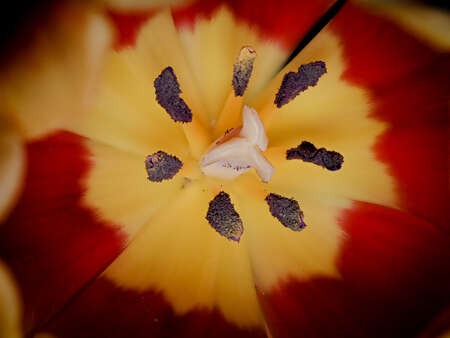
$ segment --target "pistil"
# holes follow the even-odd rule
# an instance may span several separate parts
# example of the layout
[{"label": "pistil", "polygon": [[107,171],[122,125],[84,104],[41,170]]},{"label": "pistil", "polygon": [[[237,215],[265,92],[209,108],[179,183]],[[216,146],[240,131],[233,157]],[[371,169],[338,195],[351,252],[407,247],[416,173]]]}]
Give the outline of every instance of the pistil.
[{"label": "pistil", "polygon": [[244,105],[243,114],[243,124],[242,128],[234,128],[214,143],[203,157],[201,161],[201,169],[207,175],[225,179],[232,179],[247,171],[251,168],[255,168],[262,181],[267,183],[273,175],[275,169],[261,152],[267,150],[268,140],[263,125],[256,111]]}]

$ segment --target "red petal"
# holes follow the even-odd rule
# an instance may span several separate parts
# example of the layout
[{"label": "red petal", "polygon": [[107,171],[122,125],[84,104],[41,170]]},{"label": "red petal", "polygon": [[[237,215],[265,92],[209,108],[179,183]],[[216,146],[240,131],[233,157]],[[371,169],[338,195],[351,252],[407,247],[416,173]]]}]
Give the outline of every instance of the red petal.
[{"label": "red petal", "polygon": [[208,337],[227,338],[232,337],[241,338],[264,338],[266,333],[259,331],[249,331],[241,329],[225,321],[219,311],[202,309],[191,311],[184,315],[178,316],[174,313],[170,304],[166,301],[161,293],[150,291],[141,292],[121,289],[105,278],[99,278],[93,283],[81,294],[74,299],[64,312],[57,316],[44,330],[49,331],[62,338],[91,338],[105,337],[112,338],[132,337],[137,338],[157,337],[195,338]]},{"label": "red petal", "polygon": [[136,39],[140,29],[145,22],[147,21],[154,15],[155,11],[147,11],[125,12],[126,13],[110,11],[108,14],[110,18],[116,29],[116,39],[114,45],[114,49],[119,50],[131,46],[135,46]]},{"label": "red petal", "polygon": [[[188,6],[180,9],[176,9],[173,14],[176,25],[188,24],[192,26],[198,16],[211,18],[217,9],[226,4],[240,20],[244,20],[249,25],[254,25],[258,27],[266,38],[281,42],[287,49],[293,49],[300,40],[331,6],[336,0],[298,1],[293,2],[288,0],[263,2],[252,0],[241,1],[229,0],[199,0]],[[117,34],[115,45],[116,50],[134,45],[139,31],[143,24],[155,14],[156,10],[149,10],[145,11],[138,11],[124,12],[110,11],[109,15],[116,28]]]},{"label": "red petal", "polygon": [[110,225],[96,219],[93,211],[82,205],[81,200],[84,190],[82,181],[89,168],[88,154],[82,144],[82,138],[69,133],[62,132],[27,145],[28,161],[25,189],[18,204],[0,230],[0,256],[10,267],[19,283],[25,306],[24,326],[27,332],[43,322],[56,312],[87,282],[102,270],[122,249],[126,237],[117,231]]},{"label": "red petal", "polygon": [[391,22],[379,17],[373,16],[348,2],[331,22],[330,28],[339,36],[343,44],[345,58],[349,66],[344,77],[351,82],[362,86],[370,91],[375,109],[373,116],[388,123],[391,127],[378,141],[375,150],[379,159],[388,164],[391,173],[397,180],[402,207],[449,230],[448,161],[447,146],[448,104],[450,85],[448,78],[450,67],[449,55],[442,55],[428,47]]},{"label": "red petal", "polygon": [[281,285],[269,294],[261,294],[260,297],[270,329],[275,337],[412,337],[427,325],[430,320],[449,304],[450,266],[450,239],[428,223],[411,215],[384,207],[365,203],[357,203],[355,207],[345,213],[342,220],[343,228],[347,234],[338,263],[342,279],[316,278],[306,281],[291,280]]}]

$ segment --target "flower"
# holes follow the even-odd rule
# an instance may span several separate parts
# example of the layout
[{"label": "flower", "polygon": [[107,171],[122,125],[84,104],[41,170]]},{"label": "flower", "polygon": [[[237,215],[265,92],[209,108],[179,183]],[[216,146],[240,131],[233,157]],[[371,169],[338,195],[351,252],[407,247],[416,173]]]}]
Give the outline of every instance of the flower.
[{"label": "flower", "polygon": [[[360,4],[325,1],[227,2],[205,0],[147,12],[114,12],[109,15],[118,29],[115,50],[108,53],[95,104],[83,113],[71,114],[67,122],[26,141],[27,169],[19,201],[0,229],[0,257],[8,264],[18,283],[24,303],[23,327],[27,335],[44,332],[60,337],[267,337],[391,337],[440,334],[448,327],[450,242],[448,224],[447,157],[448,58],[440,39],[429,45],[426,34],[417,38],[409,34],[407,26],[393,22]],[[258,167],[245,156],[217,157],[215,163],[229,162],[232,167],[246,163],[242,174],[230,181],[204,174],[201,167],[208,145],[229,128],[238,128],[244,102],[251,110],[256,133],[234,129],[220,142],[241,136],[247,154],[260,154],[276,169],[266,184],[247,165]],[[300,73],[306,64],[326,65],[326,73],[292,100],[277,99],[287,74]],[[232,88],[233,67],[242,48],[249,45],[257,53],[243,97]],[[302,38],[330,8],[338,13],[301,51],[286,62]],[[323,169],[317,160],[306,156],[339,152],[345,159],[341,169],[334,171]],[[291,209],[307,226],[288,226],[293,218],[281,213]],[[149,172],[168,160],[176,169],[157,171],[153,181]],[[166,112],[181,107],[185,114],[182,120]],[[266,151],[262,141],[265,132],[269,144]]]}]

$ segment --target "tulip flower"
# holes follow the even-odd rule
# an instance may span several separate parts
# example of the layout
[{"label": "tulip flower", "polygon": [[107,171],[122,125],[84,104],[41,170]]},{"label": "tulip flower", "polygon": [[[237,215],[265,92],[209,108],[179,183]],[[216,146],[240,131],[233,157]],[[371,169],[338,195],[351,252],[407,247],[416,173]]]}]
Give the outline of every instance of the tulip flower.
[{"label": "tulip flower", "polygon": [[[5,154],[19,154],[0,180],[5,203],[0,230],[0,257],[7,265],[8,286],[18,288],[22,303],[12,296],[18,314],[23,307],[22,333],[29,337],[439,337],[450,328],[450,255],[448,177],[449,34],[445,14],[431,10],[419,26],[417,11],[346,1],[238,1],[202,0],[144,6],[139,2],[112,1],[95,8],[103,20],[94,30],[69,29],[52,45],[76,54],[67,60],[83,60],[84,52],[93,48],[88,61],[96,60],[92,69],[79,63],[44,77],[39,75],[61,63],[45,48],[34,51],[41,62],[34,68],[5,67],[11,81],[1,81],[5,120],[14,121],[2,129]],[[115,27],[113,47],[108,47],[109,26]],[[4,315],[0,301],[0,322],[18,323]],[[97,41],[88,46],[73,41]],[[103,32],[101,41],[90,33]]]}]

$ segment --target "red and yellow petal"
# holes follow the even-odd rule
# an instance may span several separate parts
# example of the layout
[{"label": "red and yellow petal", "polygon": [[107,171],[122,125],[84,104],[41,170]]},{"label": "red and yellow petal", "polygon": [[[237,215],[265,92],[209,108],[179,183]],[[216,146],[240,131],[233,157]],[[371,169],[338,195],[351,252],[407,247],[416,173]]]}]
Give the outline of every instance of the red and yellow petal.
[{"label": "red and yellow petal", "polygon": [[89,338],[105,337],[116,338],[128,337],[141,338],[150,337],[159,338],[166,337],[189,338],[222,337],[263,338],[267,336],[262,329],[245,329],[239,328],[225,320],[220,311],[201,308],[194,309],[182,315],[175,313],[172,306],[165,298],[162,293],[154,290],[140,291],[121,288],[108,279],[101,277],[92,283],[86,290],[73,300],[66,310],[57,316],[45,327],[46,331],[54,333],[57,337],[72,338],[84,337]]},{"label": "red and yellow petal", "polygon": [[83,199],[86,188],[83,183],[89,168],[89,155],[81,137],[65,132],[61,132],[40,140],[27,144],[27,164],[24,190],[17,205],[0,229],[0,256],[10,267],[18,282],[25,305],[24,324],[25,332],[28,332],[45,321],[61,309],[68,300],[84,285],[107,266],[123,248],[126,242],[127,236],[119,227],[98,219],[94,210],[84,204]]},{"label": "red and yellow petal", "polygon": [[[377,159],[388,165],[390,174],[394,177],[397,183],[397,192],[402,208],[441,227],[448,230],[449,220],[448,206],[449,198],[447,186],[448,180],[447,144],[448,106],[450,87],[446,74],[450,72],[450,59],[448,54],[435,51],[406,33],[399,27],[379,17],[369,14],[355,6],[349,5],[335,17],[329,28],[341,38],[345,57],[349,66],[344,76],[346,80],[369,89],[372,96],[372,117],[389,125],[389,129],[377,139],[374,149]],[[364,29],[369,21],[371,25],[370,30]],[[352,29],[347,23],[352,20]]]},{"label": "red and yellow petal", "polygon": [[[185,81],[188,79],[194,81],[195,86],[188,86],[198,88],[200,97],[205,106],[195,112],[208,118],[207,124],[215,121],[232,89],[231,84],[233,66],[240,49],[246,45],[250,45],[257,51],[258,55],[247,93],[251,98],[277,72],[297,44],[324,13],[330,8],[334,1],[326,0],[313,2],[301,1],[267,1],[263,3],[251,1],[238,2],[232,1],[195,1],[188,5],[175,7],[172,11],[173,19],[180,35],[160,42],[168,41],[176,46],[179,39],[184,50],[179,50],[177,54],[184,55],[192,72],[189,76],[184,77]],[[156,12],[150,10],[145,13],[135,12],[112,12],[112,17],[118,31],[119,40],[116,45],[117,49],[133,46],[147,20],[151,20]],[[164,52],[165,57],[173,57],[172,53]],[[158,32],[162,29],[153,29]]]},{"label": "red and yellow petal", "polygon": [[341,252],[336,263],[342,278],[336,279],[319,276],[309,280],[292,279],[275,287],[270,293],[260,293],[260,299],[273,337],[334,337],[338,334],[347,337],[413,337],[419,332],[448,305],[448,286],[450,282],[449,265],[449,239],[427,222],[409,214],[384,207],[365,203],[356,203],[352,208],[342,214],[341,225],[345,233]]},{"label": "red and yellow petal", "polygon": [[[218,115],[209,96],[225,103],[232,73],[221,74],[224,65],[231,70],[238,46],[221,47],[216,34],[232,32],[239,44],[254,43],[270,56],[261,63],[271,66],[251,84],[254,91],[268,79],[270,71],[287,55],[286,46],[294,41],[288,33],[275,49],[266,39],[285,30],[284,25],[273,25],[251,1],[253,11],[230,4],[219,9],[215,2],[202,3],[203,15],[192,15],[191,9],[172,14],[168,10],[158,13],[131,31],[140,32],[133,49],[122,49],[110,55],[100,100],[91,115],[84,115],[70,129],[90,137],[90,141],[66,132],[28,144],[28,169],[25,192],[0,233],[0,254],[10,265],[24,291],[26,331],[44,323],[43,330],[61,336],[155,336],[198,337],[219,336],[263,337],[266,324],[273,337],[313,336],[409,336],[421,330],[448,304],[449,239],[426,220],[436,220],[445,225],[443,165],[433,158],[444,158],[441,125],[447,121],[442,111],[448,95],[447,88],[435,85],[440,75],[427,71],[430,64],[447,67],[447,60],[401,32],[398,28],[347,3],[326,30],[289,67],[315,56],[330,62],[330,72],[317,86],[278,113],[291,117],[272,126],[273,145],[285,146],[292,140],[287,133],[278,137],[274,130],[295,132],[289,128],[297,106],[305,112],[304,136],[317,137],[318,145],[347,153],[343,171],[327,179],[314,169],[301,171],[298,178],[322,183],[316,189],[310,184],[304,190],[286,178],[293,176],[294,168],[280,167],[278,180],[262,188],[249,173],[226,187],[247,226],[239,246],[218,236],[205,220],[207,204],[222,187],[213,180],[185,180],[181,175],[166,189],[162,186],[140,185],[140,157],[161,147],[180,154],[190,164],[182,128],[176,128],[151,96],[153,78],[167,65],[178,65],[181,86],[202,124]],[[268,192],[292,194],[304,208],[307,229],[295,234],[280,225],[269,213],[263,199]],[[221,69],[210,84],[201,67],[203,57],[211,62],[204,69]],[[427,155],[431,145],[433,160],[422,162],[410,170],[416,159]],[[298,12],[289,11],[283,22],[296,22]],[[315,105],[320,95],[337,104]],[[280,150],[273,147],[267,154],[280,161]],[[119,182],[114,181],[129,172],[133,174]],[[155,199],[163,192],[167,202]],[[388,207],[411,211],[414,216]],[[313,120],[314,113],[325,118]],[[414,96],[413,105],[405,99]],[[260,313],[258,297],[265,314]],[[364,29],[368,24],[376,33]],[[339,118],[346,107],[348,114]],[[156,42],[162,49],[153,50]]]},{"label": "red and yellow petal", "polygon": [[245,240],[239,244],[229,241],[218,235],[205,218],[209,202],[220,187],[208,181],[196,180],[188,183],[170,203],[153,215],[137,234],[132,242],[98,279],[91,284],[66,307],[64,311],[53,320],[46,329],[64,337],[74,337],[82,333],[87,337],[105,336],[112,337],[132,336],[138,337],[151,335],[155,337],[225,337],[232,334],[242,337],[263,337],[265,328],[255,289]]},{"label": "red and yellow petal", "polygon": [[[306,278],[293,275],[288,279],[272,284],[270,288],[256,280],[260,298],[269,328],[274,337],[333,337],[337,335],[349,337],[411,337],[426,328],[433,319],[446,309],[449,303],[449,251],[450,237],[440,230],[448,226],[448,201],[447,180],[448,176],[446,135],[447,129],[448,81],[444,79],[448,71],[448,57],[427,47],[387,20],[371,15],[348,2],[324,31],[320,33],[298,57],[306,62],[312,55],[319,60],[333,61],[333,52],[320,43],[320,39],[337,40],[342,52],[343,72],[337,79],[336,91],[341,94],[347,85],[353,88],[353,95],[343,93],[340,97],[327,90],[336,70],[333,66],[315,88],[303,93],[292,102],[273,114],[269,132],[278,148],[269,149],[268,156],[281,161],[283,154],[281,145],[287,146],[297,130],[300,143],[304,135],[330,149],[341,151],[346,159],[342,169],[333,178],[326,178],[303,163],[296,164],[303,169],[296,177],[290,163],[282,166],[281,170],[287,171],[287,176],[296,178],[287,182],[275,176],[270,188],[297,196],[305,191],[316,199],[343,196],[381,204],[374,204],[354,201],[351,207],[343,207],[338,220],[341,231],[340,250],[334,261],[339,276],[335,278],[323,274]],[[323,105],[314,94],[322,87],[328,95],[322,96],[322,100],[332,100]],[[308,183],[312,177],[316,177],[317,191]],[[343,171],[352,171],[355,166],[359,169],[349,178]],[[362,176],[373,173],[373,180],[359,180]],[[308,117],[315,112],[324,119],[315,120]],[[261,250],[252,254],[252,262],[260,254]],[[347,182],[347,190],[339,188],[343,182]],[[338,100],[343,97],[349,98],[345,103]],[[339,112],[342,122],[334,118]],[[257,101],[264,108],[264,99]],[[375,164],[362,170],[369,163]],[[401,208],[402,212],[389,207]],[[271,102],[266,97],[266,106]]]},{"label": "red and yellow petal", "polygon": [[439,50],[446,51],[450,51],[450,13],[437,7],[430,6],[425,3],[396,1],[390,2],[382,2],[371,0],[366,0],[358,2],[362,5],[367,6],[370,11],[377,12],[381,15],[386,17],[395,22],[403,29],[409,32],[417,38]]},{"label": "red and yellow petal", "polygon": [[[123,49],[117,52],[111,51],[107,56],[104,76],[101,80],[101,88],[97,102],[89,114],[82,115],[68,127],[72,131],[123,150],[136,153],[144,156],[161,149],[169,152],[178,153],[188,150],[185,134],[188,136],[189,146],[198,152],[197,144],[206,146],[209,141],[204,133],[200,133],[207,124],[202,101],[195,87],[190,69],[185,60],[183,49],[178,41],[178,37],[170,11],[161,11],[145,22],[139,31],[135,47]],[[155,90],[152,82],[168,65],[173,68],[181,87],[183,97],[190,108],[195,113],[191,124],[176,124],[158,103],[155,98]],[[193,131],[199,132],[192,135]]]},{"label": "red and yellow petal", "polygon": [[[261,38],[265,40],[272,40],[288,50],[295,48],[297,44],[306,34],[309,30],[333,4],[336,0],[323,0],[311,2],[307,1],[297,1],[293,2],[288,0],[274,1],[266,1],[262,2],[253,0],[238,1],[232,0],[200,0],[192,2],[192,5],[181,8],[175,12],[175,20],[179,26],[183,26],[187,24],[194,28],[197,20],[203,18],[210,20],[214,18],[221,7],[227,7],[241,24],[258,29]],[[230,38],[223,36],[218,36],[218,38]]]},{"label": "red and yellow petal", "polygon": [[252,76],[245,95],[251,97],[255,96],[259,91],[277,72],[299,42],[309,30],[334,2],[329,0],[312,2],[302,1],[265,1],[264,3],[251,1],[198,1],[185,8],[174,11],[173,16],[179,32],[181,42],[186,52],[186,57],[192,70],[195,81],[205,104],[205,108],[211,123],[215,123],[232,90],[231,82],[233,65],[240,50],[244,46],[251,46],[258,55],[255,60]]},{"label": "red and yellow petal", "polygon": [[[317,59],[326,60],[330,71],[322,77],[316,87],[310,89],[280,109],[276,109],[271,100],[281,81],[283,73],[275,79],[262,99],[255,101],[254,105],[260,110],[267,125],[271,118],[268,134],[273,146],[293,147],[303,139],[308,139],[321,146],[342,152],[345,159],[341,172],[324,177],[326,184],[314,185],[321,189],[335,193],[337,188],[338,192],[349,198],[403,209],[429,220],[444,228],[448,227],[448,191],[447,136],[449,85],[446,79],[449,69],[449,56],[428,47],[388,20],[370,14],[355,5],[347,3],[330,23],[297,57],[284,71],[292,69],[305,62]],[[310,171],[315,170],[306,164],[298,164],[299,168]],[[311,181],[298,179],[298,184],[308,186]],[[340,176],[335,185],[329,181]],[[293,163],[284,163],[283,166],[292,167]],[[275,154],[282,153],[281,149],[273,150]],[[334,41],[336,48],[328,48]]]},{"label": "red and yellow petal", "polygon": [[[331,198],[359,200],[386,205],[393,207],[399,207],[395,191],[395,180],[390,176],[387,165],[378,160],[372,151],[377,139],[387,130],[388,125],[371,117],[372,106],[370,92],[361,86],[356,86],[343,79],[348,67],[339,36],[329,29],[325,29],[318,34],[274,79],[262,95],[249,103],[260,113],[267,129],[269,145],[266,155],[276,169],[269,185],[275,189],[299,199],[327,199]],[[320,78],[318,84],[302,93],[292,101],[278,109],[273,102],[284,75],[290,71],[296,71],[300,65],[320,60],[325,61],[328,72]],[[297,160],[286,160],[286,150],[295,147],[305,140],[309,141],[319,147],[337,151],[345,157],[342,170],[331,172],[315,165]]]}]

